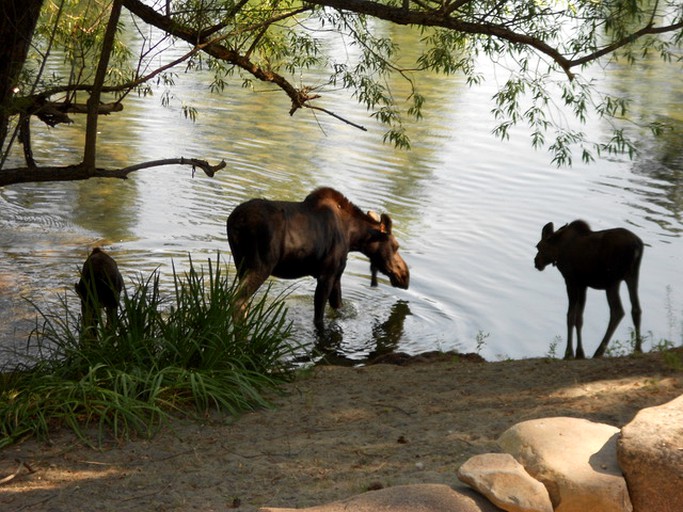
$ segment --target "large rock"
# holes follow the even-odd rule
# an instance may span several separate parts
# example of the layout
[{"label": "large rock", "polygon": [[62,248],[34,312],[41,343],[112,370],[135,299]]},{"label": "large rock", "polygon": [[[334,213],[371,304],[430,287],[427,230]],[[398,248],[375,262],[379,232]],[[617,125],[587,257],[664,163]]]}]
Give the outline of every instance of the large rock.
[{"label": "large rock", "polygon": [[548,492],[543,484],[529,475],[522,465],[509,454],[492,454],[475,455],[459,467],[457,474],[460,480],[466,483],[488,498],[492,503],[509,512],[553,512],[553,508]]},{"label": "large rock", "polygon": [[596,423],[583,419],[562,417],[526,421],[512,427],[502,434],[498,442],[503,450],[513,455],[533,477],[541,481],[548,490],[555,512],[629,512],[633,510],[625,481],[617,462],[616,445],[619,429],[609,425]]},{"label": "large rock", "polygon": [[380,490],[367,492],[347,499],[327,504],[304,509],[282,508],[261,508],[259,512],[500,512],[500,510],[485,499],[470,490],[457,491],[448,486],[441,484],[417,484],[391,487]]},{"label": "large rock", "polygon": [[641,410],[630,423],[623,428],[618,444],[618,459],[627,481],[635,512],[683,512],[683,395],[666,404]]}]

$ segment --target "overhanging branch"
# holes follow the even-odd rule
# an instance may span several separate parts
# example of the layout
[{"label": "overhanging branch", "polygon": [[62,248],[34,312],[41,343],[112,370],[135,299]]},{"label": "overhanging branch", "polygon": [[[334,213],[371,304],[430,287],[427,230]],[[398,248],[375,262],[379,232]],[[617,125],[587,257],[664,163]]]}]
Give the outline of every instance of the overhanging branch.
[{"label": "overhanging branch", "polygon": [[112,178],[127,179],[130,173],[147,168],[169,165],[192,165],[193,175],[196,168],[202,169],[208,177],[213,177],[216,172],[226,167],[226,162],[222,161],[215,165],[211,165],[207,161],[193,158],[185,158],[181,157],[149,161],[119,169],[111,169],[97,168],[93,171],[83,164],[59,167],[15,168],[0,171],[0,187],[17,183],[67,181],[77,181],[92,178]]},{"label": "overhanging branch", "polygon": [[[551,58],[567,75],[570,79],[574,76],[571,69],[595,60],[647,35],[651,35],[674,32],[683,29],[683,22],[656,27],[651,19],[646,26],[603,48],[577,58],[568,58],[556,48],[535,36],[517,32],[502,24],[470,22],[450,16],[454,9],[410,10],[403,7],[388,5],[371,0],[309,0],[309,3],[324,7],[330,7],[338,10],[367,15],[402,25],[409,25],[438,27],[469,34],[490,36],[513,43],[527,46]],[[456,1],[453,5],[459,7],[467,1]]]},{"label": "overhanging branch", "polygon": [[210,165],[207,161],[193,158],[181,158],[163,159],[146,162],[126,167],[122,169],[109,172],[116,172],[116,175],[108,177],[115,177],[126,178],[128,174],[142,169],[167,165],[191,165],[193,169],[193,173],[197,167],[204,171],[207,176],[212,177],[214,176],[216,172],[226,167],[226,163],[223,159],[218,165]]}]

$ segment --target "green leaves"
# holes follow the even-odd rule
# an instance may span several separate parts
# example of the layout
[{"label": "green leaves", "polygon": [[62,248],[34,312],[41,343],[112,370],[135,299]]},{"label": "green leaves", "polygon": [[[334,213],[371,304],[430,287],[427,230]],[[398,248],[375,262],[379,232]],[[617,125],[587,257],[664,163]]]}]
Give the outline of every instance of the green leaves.
[{"label": "green leaves", "polygon": [[[386,129],[383,140],[400,147],[409,147],[410,121],[422,119],[430,100],[419,88],[420,73],[460,74],[469,86],[480,85],[483,75],[480,67],[490,61],[504,81],[493,97],[492,112],[498,123],[493,133],[505,140],[514,126],[527,125],[532,147],[549,151],[553,162],[570,162],[573,145],[590,161],[589,152],[614,150],[634,154],[625,134],[615,133],[611,141],[590,141],[572,123],[585,124],[594,114],[616,125],[629,116],[628,100],[598,91],[599,82],[584,82],[580,75],[591,63],[607,64],[616,57],[632,64],[654,55],[675,66],[679,61],[683,29],[683,14],[678,0],[639,2],[632,0],[574,0],[560,6],[534,0],[429,3],[411,2],[406,9],[397,1],[294,0],[183,0],[150,8],[135,0],[126,0],[123,5],[136,15],[118,39],[108,79],[110,86],[143,80],[157,79],[165,90],[161,101],[168,105],[172,100],[173,72],[164,68],[156,69],[172,41],[188,43],[186,73],[208,68],[214,74],[206,88],[221,93],[234,77],[247,87],[259,80],[277,85],[291,98],[294,112],[318,102],[327,102],[326,88],[342,86]],[[66,0],[46,6],[36,45],[38,63],[57,53],[70,65],[70,75],[42,80],[42,87],[86,84],[97,60],[109,6],[107,2]],[[181,113],[194,121],[199,113],[180,98]],[[400,34],[419,30],[418,44]],[[35,68],[24,73],[27,81],[39,75]],[[135,84],[145,94],[152,90],[143,83]],[[316,84],[298,83],[313,75]],[[405,50],[411,50],[411,62],[404,59]]]}]

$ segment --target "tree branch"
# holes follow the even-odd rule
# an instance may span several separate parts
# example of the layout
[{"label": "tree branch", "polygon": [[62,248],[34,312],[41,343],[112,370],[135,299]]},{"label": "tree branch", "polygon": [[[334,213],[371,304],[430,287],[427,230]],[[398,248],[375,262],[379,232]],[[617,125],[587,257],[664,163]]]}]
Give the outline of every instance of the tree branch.
[{"label": "tree branch", "polygon": [[[216,58],[232,64],[249,73],[261,81],[272,83],[284,91],[290,98],[292,105],[288,114],[293,115],[296,111],[304,107],[311,108],[310,102],[320,97],[320,95],[310,93],[311,89],[307,87],[296,88],[283,76],[271,70],[263,68],[257,65],[247,56],[228,48],[221,44],[223,37],[218,37],[212,40],[207,38],[206,33],[211,34],[215,32],[213,28],[207,32],[197,31],[181,25],[169,17],[161,14],[137,0],[123,0],[124,7],[144,21],[174,36],[194,45],[192,52],[201,50]],[[303,7],[303,8],[279,15],[263,25],[263,30],[267,29],[270,23],[291,17],[311,9],[311,7]],[[346,120],[324,108],[315,107],[315,109],[323,112],[352,126],[365,130],[362,126]]]},{"label": "tree branch", "polygon": [[[370,0],[308,0],[311,4],[370,16],[392,22],[401,25],[410,25],[440,27],[469,34],[492,36],[512,43],[526,45],[551,58],[567,75],[571,80],[574,76],[570,69],[597,59],[646,35],[658,34],[677,31],[683,28],[683,22],[660,27],[654,27],[651,22],[645,27],[624,38],[588,55],[574,59],[569,59],[556,48],[548,44],[543,40],[533,36],[517,32],[502,24],[484,23],[471,22],[451,17],[447,13],[451,12],[453,7],[445,13],[441,10],[425,11],[413,11],[380,3]],[[458,8],[468,2],[457,1],[452,5]]]},{"label": "tree branch", "polygon": [[83,160],[83,164],[93,170],[96,164],[99,109],[100,100],[102,89],[106,76],[108,66],[113,49],[117,31],[118,23],[121,12],[121,0],[113,0],[110,14],[106,29],[92,89],[87,102],[86,127]]},{"label": "tree branch", "polygon": [[0,187],[18,183],[62,181],[77,181],[92,178],[112,178],[127,179],[130,173],[143,169],[167,165],[188,165],[192,166],[194,176],[195,168],[199,168],[204,171],[207,176],[213,177],[216,172],[226,167],[226,162],[222,161],[215,165],[211,165],[207,161],[193,158],[187,158],[179,157],[145,162],[119,169],[89,168],[83,163],[71,166],[59,167],[15,168],[0,171]]},{"label": "tree branch", "polygon": [[367,128],[361,125],[352,122],[324,108],[311,105],[305,105],[305,109],[306,108],[323,112],[347,124],[363,131],[367,132]]},{"label": "tree branch", "polygon": [[152,8],[143,4],[137,0],[123,0],[123,4],[129,11],[148,23],[160,29],[193,45],[201,46],[207,54],[230,63],[248,72],[261,81],[273,83],[282,89],[289,97],[292,102],[291,114],[301,107],[311,99],[306,93],[296,88],[283,76],[271,70],[264,69],[236,51],[228,48],[219,43],[220,38],[214,41],[207,40],[201,33],[179,24],[171,18],[158,13]]},{"label": "tree branch", "polygon": [[647,35],[654,35],[683,29],[683,21],[672,25],[659,27],[654,27],[651,21],[648,25],[637,31],[632,33],[618,41],[604,47],[597,51],[579,58],[568,61],[570,67],[580,66],[613,52],[633,42],[638,39]]},{"label": "tree branch", "polygon": [[477,23],[466,21],[451,17],[440,11],[410,11],[369,0],[308,0],[313,4],[366,15],[392,22],[401,25],[410,25],[440,27],[465,33],[490,36],[531,47],[548,56],[560,66],[571,79],[573,76],[570,70],[570,61],[555,48],[549,45],[539,38],[516,32],[503,25],[488,23]]},{"label": "tree branch", "polygon": [[125,178],[132,172],[147,168],[168,165],[192,165],[194,175],[195,167],[198,167],[205,172],[206,176],[213,177],[216,172],[226,167],[226,163],[224,160],[214,166],[210,165],[207,161],[193,158],[189,158],[179,157],[181,158],[162,159],[153,161],[145,162],[131,166],[126,167],[115,171],[107,171],[116,173],[115,177]]}]

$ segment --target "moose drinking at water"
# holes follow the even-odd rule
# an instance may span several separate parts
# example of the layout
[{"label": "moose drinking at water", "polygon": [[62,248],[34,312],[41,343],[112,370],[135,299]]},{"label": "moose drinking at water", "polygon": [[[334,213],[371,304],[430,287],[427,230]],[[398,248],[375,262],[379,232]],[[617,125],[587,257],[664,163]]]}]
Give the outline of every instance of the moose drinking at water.
[{"label": "moose drinking at water", "polygon": [[239,288],[236,309],[243,312],[247,301],[270,275],[288,280],[310,275],[317,279],[314,301],[314,322],[317,328],[323,328],[324,309],[327,301],[333,309],[339,308],[342,302],[341,279],[350,250],[361,252],[370,259],[371,266],[389,277],[392,286],[407,289],[409,285],[409,269],[398,252],[399,246],[392,232],[392,220],[386,213],[379,216],[364,213],[339,192],[331,188],[318,188],[300,202],[274,201],[254,198],[236,207],[227,220],[227,231],[229,243],[238,272]]},{"label": "moose drinking at water", "polygon": [[81,300],[82,326],[82,336],[86,339],[94,339],[96,335],[96,327],[100,320],[102,307],[106,310],[107,326],[112,326],[116,318],[120,294],[123,287],[123,280],[115,260],[98,247],[95,247],[84,263],[81,272],[81,277],[75,288]]},{"label": "moose drinking at water", "polygon": [[584,358],[581,334],[587,287],[605,290],[610,310],[610,318],[606,332],[594,355],[600,358],[604,353],[610,339],[624,315],[624,311],[619,295],[620,281],[626,281],[632,307],[631,312],[635,330],[636,342],[635,351],[642,352],[640,330],[641,310],[637,293],[640,264],[643,252],[643,243],[640,238],[628,230],[621,228],[609,229],[595,232],[590,229],[587,223],[581,220],[577,220],[554,231],[552,222],[543,226],[541,239],[537,246],[538,252],[535,258],[535,267],[541,271],[549,264],[556,265],[565,280],[569,302],[567,317],[567,345],[564,359],[574,358],[572,341],[573,329],[576,328],[577,338],[576,358]]}]

